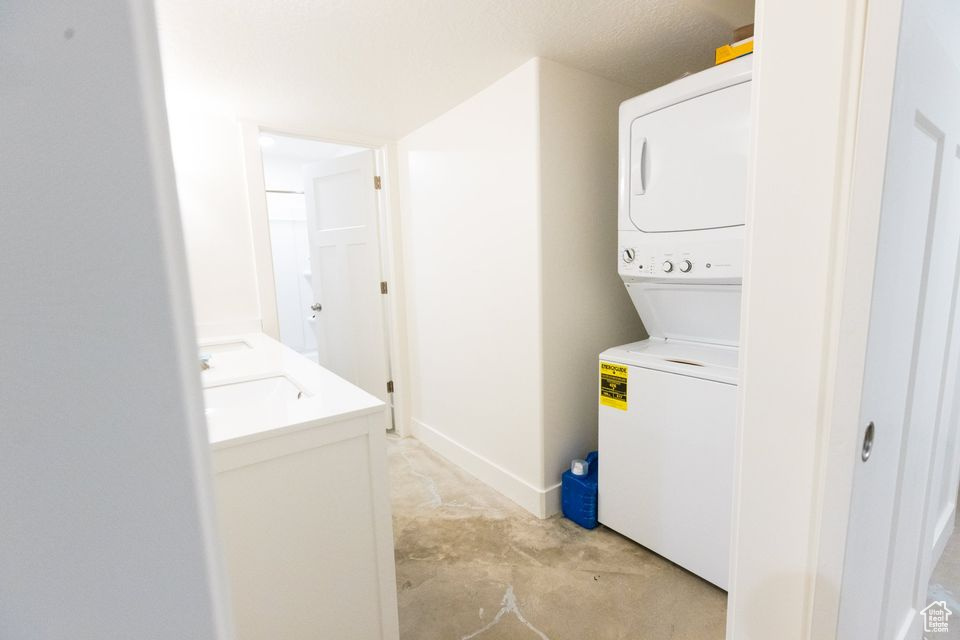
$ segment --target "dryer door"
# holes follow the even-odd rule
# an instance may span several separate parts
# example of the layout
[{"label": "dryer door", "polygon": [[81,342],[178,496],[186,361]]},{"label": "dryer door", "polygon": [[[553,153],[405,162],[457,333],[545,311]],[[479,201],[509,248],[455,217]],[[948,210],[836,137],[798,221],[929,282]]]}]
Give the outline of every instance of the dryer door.
[{"label": "dryer door", "polygon": [[735,226],[744,224],[749,142],[749,111],[751,82],[745,82],[684,101],[637,118],[631,124],[629,215],[634,225],[644,232],[674,232]]}]

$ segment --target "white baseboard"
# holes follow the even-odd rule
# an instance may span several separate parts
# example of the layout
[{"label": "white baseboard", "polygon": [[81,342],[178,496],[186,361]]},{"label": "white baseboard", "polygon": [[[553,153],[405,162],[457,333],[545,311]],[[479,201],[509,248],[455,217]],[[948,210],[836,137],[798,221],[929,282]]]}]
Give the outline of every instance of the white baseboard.
[{"label": "white baseboard", "polygon": [[561,512],[561,483],[556,483],[542,491],[541,506],[545,515],[539,517],[545,518]]},{"label": "white baseboard", "polygon": [[411,417],[412,435],[436,452],[539,518],[546,518],[560,512],[560,483],[543,489],[538,489],[497,464],[476,453],[437,430],[414,418]]}]

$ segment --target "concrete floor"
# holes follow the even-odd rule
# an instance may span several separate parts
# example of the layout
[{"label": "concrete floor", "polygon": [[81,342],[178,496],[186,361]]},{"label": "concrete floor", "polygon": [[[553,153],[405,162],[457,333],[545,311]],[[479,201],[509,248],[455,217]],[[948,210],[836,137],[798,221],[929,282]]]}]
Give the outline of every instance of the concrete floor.
[{"label": "concrete floor", "polygon": [[933,573],[928,589],[928,602],[943,601],[954,614],[949,621],[950,631],[929,634],[929,638],[937,638],[937,640],[960,640],[960,527],[958,527],[951,536],[940,559]]},{"label": "concrete floor", "polygon": [[541,521],[414,440],[390,437],[388,446],[396,551],[401,640],[595,640],[707,640],[724,638],[726,593],[603,526],[590,532],[559,516]]}]

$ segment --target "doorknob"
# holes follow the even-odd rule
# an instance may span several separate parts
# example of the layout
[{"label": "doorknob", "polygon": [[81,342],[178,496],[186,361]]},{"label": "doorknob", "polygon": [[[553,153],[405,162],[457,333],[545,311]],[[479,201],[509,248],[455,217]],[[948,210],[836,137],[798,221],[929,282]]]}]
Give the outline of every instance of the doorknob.
[{"label": "doorknob", "polygon": [[319,303],[315,303],[310,306],[310,309],[314,312],[312,316],[312,319],[316,319],[317,315],[317,313],[321,311],[323,306]]},{"label": "doorknob", "polygon": [[873,446],[875,433],[875,426],[873,421],[869,422],[865,431],[861,454],[862,461],[865,462],[870,458]]}]

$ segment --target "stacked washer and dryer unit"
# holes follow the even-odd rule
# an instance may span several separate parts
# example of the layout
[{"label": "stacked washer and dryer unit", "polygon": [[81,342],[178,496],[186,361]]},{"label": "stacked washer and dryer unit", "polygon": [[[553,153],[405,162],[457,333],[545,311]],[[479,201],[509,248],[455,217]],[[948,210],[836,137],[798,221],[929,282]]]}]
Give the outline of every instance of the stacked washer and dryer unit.
[{"label": "stacked washer and dryer unit", "polygon": [[622,103],[619,118],[619,227],[618,270],[650,339],[609,349],[600,355],[599,478],[599,520],[608,526],[722,588],[727,589],[734,474],[734,447],[737,395],[739,324],[747,179],[752,56],[747,56],[687,77]]}]

